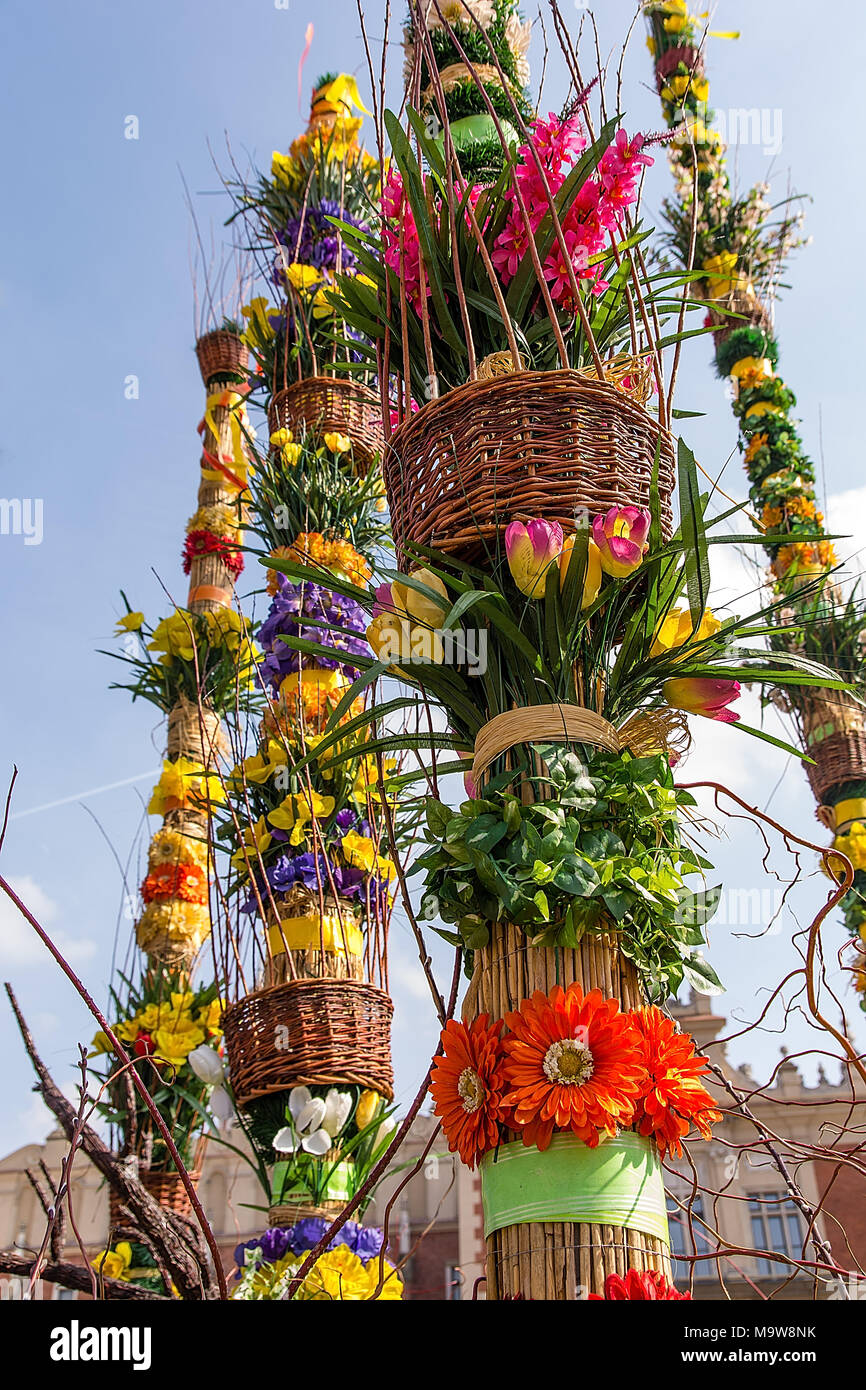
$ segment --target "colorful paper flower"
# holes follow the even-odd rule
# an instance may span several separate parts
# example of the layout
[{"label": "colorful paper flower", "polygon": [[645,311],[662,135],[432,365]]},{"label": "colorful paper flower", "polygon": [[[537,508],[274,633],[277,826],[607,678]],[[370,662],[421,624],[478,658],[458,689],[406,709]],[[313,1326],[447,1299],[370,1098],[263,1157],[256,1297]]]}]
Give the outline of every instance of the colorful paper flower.
[{"label": "colorful paper flower", "polygon": [[728,679],[704,677],[671,678],[664,682],[662,690],[665,699],[671,707],[726,723],[739,722],[739,715],[726,707],[740,696],[740,682]]},{"label": "colorful paper flower", "polygon": [[442,1054],[433,1059],[434,1072],[430,1087],[435,1112],[441,1122],[451,1152],[458,1152],[463,1163],[474,1169],[479,1158],[498,1143],[500,1125],[506,1122],[509,1112],[503,1101],[505,1081],[502,1069],[503,1053],[501,1038],[502,1020],[489,1026],[489,1015],[481,1014],[470,1026],[450,1019],[441,1033]]},{"label": "colorful paper flower", "polygon": [[563,545],[563,532],[559,523],[537,518],[525,525],[518,521],[510,523],[505,532],[505,546],[509,570],[520,592],[531,598],[541,598],[544,593],[549,568],[558,561]]},{"label": "colorful paper flower", "polygon": [[632,506],[612,506],[604,516],[595,516],[592,526],[592,538],[598,549],[602,570],[613,578],[622,579],[632,574],[641,566],[648,547],[648,537],[651,517],[647,510]]},{"label": "colorful paper flower", "polygon": [[630,1017],[621,1013],[616,999],[605,999],[597,988],[585,996],[579,984],[572,984],[567,991],[556,985],[549,996],[538,990],[504,1019],[510,1034],[502,1041],[506,1056],[503,1070],[507,1088],[503,1103],[513,1108],[516,1125],[522,1127],[524,1144],[544,1150],[549,1146],[554,1130],[572,1131],[590,1147],[597,1147],[602,1132],[614,1136],[619,1125],[630,1123],[641,1082],[639,1039]]},{"label": "colorful paper flower", "polygon": [[640,1034],[640,1055],[644,1073],[635,1109],[635,1120],[640,1134],[654,1137],[662,1157],[669,1152],[674,1158],[682,1155],[681,1140],[687,1136],[692,1123],[706,1141],[712,1137],[711,1124],[724,1118],[701,1081],[708,1068],[708,1058],[696,1055],[694,1040],[689,1034],[678,1031],[674,1022],[654,1006],[633,1010],[630,1016]]}]

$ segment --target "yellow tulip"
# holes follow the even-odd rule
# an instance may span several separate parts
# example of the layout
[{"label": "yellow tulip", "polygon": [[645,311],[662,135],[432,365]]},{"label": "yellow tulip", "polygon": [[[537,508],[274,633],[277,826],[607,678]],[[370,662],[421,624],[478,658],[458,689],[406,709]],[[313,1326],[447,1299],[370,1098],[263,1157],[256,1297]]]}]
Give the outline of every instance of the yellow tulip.
[{"label": "yellow tulip", "polygon": [[697,643],[713,636],[721,630],[721,623],[708,608],[702,616],[697,628],[693,633],[693,620],[689,610],[676,609],[669,613],[655,632],[650,656],[658,656],[675,651],[687,644]]},{"label": "yellow tulip", "polygon": [[140,630],[144,621],[144,614],[140,612],[130,612],[118,621],[115,629],[118,634],[122,632],[136,632]]},{"label": "yellow tulip", "polygon": [[100,1252],[91,1262],[91,1266],[106,1278],[112,1279],[125,1280],[132,1263],[132,1249],[129,1242],[123,1241],[117,1243],[114,1251],[107,1249]]},{"label": "yellow tulip", "polygon": [[[587,565],[584,580],[581,604],[582,609],[589,607],[597,598],[600,590],[603,574],[599,548],[590,538],[588,542]],[[559,559],[560,579],[560,591],[564,588],[576,536],[572,533],[565,538]]]},{"label": "yellow tulip", "polygon": [[411,578],[440,596],[441,602],[429,598],[404,582],[396,581],[391,584],[391,594],[394,605],[400,615],[431,628],[438,628],[452,605],[446,586],[438,576],[427,568],[419,568],[410,572]]},{"label": "yellow tulip", "polygon": [[355,1123],[358,1130],[362,1130],[372,1123],[376,1115],[382,1099],[379,1093],[374,1090],[369,1089],[363,1091],[359,1098],[355,1116]]},{"label": "yellow tulip", "polygon": [[339,455],[348,452],[351,447],[351,441],[350,437],[339,432],[328,432],[323,435],[323,441],[330,452]]}]

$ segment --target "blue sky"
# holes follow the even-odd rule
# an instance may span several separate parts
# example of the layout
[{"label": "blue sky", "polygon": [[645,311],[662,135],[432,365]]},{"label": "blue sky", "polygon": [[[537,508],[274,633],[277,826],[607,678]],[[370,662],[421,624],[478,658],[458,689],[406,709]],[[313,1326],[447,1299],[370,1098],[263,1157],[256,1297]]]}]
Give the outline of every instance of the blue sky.
[{"label": "blue sky", "polygon": [[[148,780],[128,781],[158,767],[164,734],[150,711],[107,689],[113,665],[96,650],[110,644],[123,586],[134,606],[156,616],[168,607],[158,577],[176,599],[186,596],[179,558],[184,523],[194,506],[202,391],[192,348],[195,332],[189,267],[191,231],[179,170],[183,171],[203,227],[218,229],[228,209],[207,144],[223,159],[227,132],[237,157],[264,165],[299,132],[297,66],[309,20],[317,29],[304,80],[304,107],[317,70],[353,70],[368,89],[355,0],[291,1],[287,10],[268,0],[153,0],[148,6],[6,0],[7,71],[2,93],[6,210],[0,234],[0,374],[6,395],[0,457],[0,497],[43,500],[43,542],[25,546],[23,536],[0,535],[3,677],[0,687],[0,781],[20,767],[14,811],[0,863],[104,1002],[124,890],[114,856],[132,857],[135,884]],[[841,240],[864,221],[862,181],[851,165],[851,135],[862,119],[856,82],[836,81],[830,106],[825,86],[808,91],[802,44],[815,19],[803,0],[723,0],[714,27],[743,31],[739,43],[712,42],[708,65],[714,106],[781,112],[783,146],[772,160],[758,144],[737,150],[737,174],[743,187],[771,173],[778,198],[792,186],[812,197],[806,213],[813,244],[797,256],[777,316],[784,374],[797,393],[807,448],[825,463],[830,522],[847,531],[866,532],[862,433],[855,407],[863,383],[859,333],[864,301],[854,253]],[[89,1016],[29,930],[0,904],[0,962],[58,1079],[71,1082],[75,1043],[94,1031]],[[687,777],[717,775],[761,806],[783,775],[771,808],[807,838],[822,838],[803,775],[776,752],[703,722]],[[792,967],[791,918],[771,937],[747,942],[722,925],[712,935],[712,960],[730,987],[723,1008],[753,1018],[766,988]],[[414,1094],[436,1034],[408,933],[398,916],[392,939],[392,983],[397,1005],[395,1050],[401,1101]],[[678,405],[707,414],[688,425],[687,438],[708,470],[716,473],[735,446],[736,432],[723,389],[710,372],[708,346],[699,340],[684,353]],[[46,1115],[30,1094],[32,1078],[7,1008],[0,1008],[4,1078],[0,1154],[46,1132]],[[766,889],[755,833],[735,822],[712,854],[728,888]],[[661,123],[640,25],[624,67],[628,126],[654,131]],[[834,8],[834,32],[845,35],[845,75],[861,70],[865,29],[855,0],[842,0]],[[767,1032],[731,1048],[766,1074],[779,1056],[779,1011]],[[599,19],[603,55],[617,48],[634,11],[628,0],[605,0]],[[650,222],[670,181],[662,158],[649,177],[644,212]],[[563,67],[551,54],[543,109],[559,107],[566,91]],[[798,916],[806,923],[825,890],[813,876],[796,893]],[[806,1026],[793,1017],[784,1042],[793,1049],[809,1044]],[[382,6],[366,0],[369,33],[382,38]],[[402,56],[395,46],[389,59],[396,105]],[[740,495],[743,475],[735,457],[724,483]],[[721,579],[735,587],[746,582],[731,562]],[[124,120],[138,117],[139,140],[124,139]],[[843,942],[840,927],[825,933],[829,955]],[[124,381],[138,377],[139,399],[125,399]],[[119,942],[124,953],[131,923],[120,916]],[[538,74],[541,48],[537,24],[531,57]],[[576,32],[582,10],[562,2]],[[391,32],[396,40],[403,13],[398,4]],[[845,1002],[863,1037],[851,995]]]}]

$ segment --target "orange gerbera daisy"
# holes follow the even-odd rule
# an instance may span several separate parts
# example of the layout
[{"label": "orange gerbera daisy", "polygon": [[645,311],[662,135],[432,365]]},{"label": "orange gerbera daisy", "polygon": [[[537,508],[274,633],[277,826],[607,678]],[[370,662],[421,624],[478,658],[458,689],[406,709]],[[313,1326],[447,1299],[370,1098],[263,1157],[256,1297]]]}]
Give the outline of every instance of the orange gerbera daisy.
[{"label": "orange gerbera daisy", "polygon": [[483,1013],[469,1026],[451,1019],[441,1033],[443,1054],[434,1058],[434,1076],[430,1086],[435,1112],[440,1119],[451,1151],[457,1151],[464,1163],[473,1168],[481,1155],[496,1146],[499,1138],[499,1125],[508,1118],[503,1099],[501,1020],[488,1027],[489,1015]]},{"label": "orange gerbera daisy", "polygon": [[635,1113],[639,1134],[655,1137],[662,1156],[668,1151],[677,1158],[682,1154],[681,1140],[687,1135],[692,1122],[705,1140],[711,1138],[711,1124],[724,1118],[699,1078],[707,1073],[708,1059],[695,1053],[694,1040],[686,1033],[678,1032],[674,1023],[654,1006],[634,1010],[631,1016],[638,1030],[640,1041],[640,1051],[645,1077]]},{"label": "orange gerbera daisy", "polygon": [[604,998],[597,988],[585,996],[576,982],[566,991],[556,985],[549,996],[538,990],[504,1021],[511,1034],[502,1043],[507,1054],[503,1072],[509,1086],[504,1103],[514,1107],[514,1123],[523,1129],[523,1143],[544,1150],[549,1146],[554,1129],[574,1131],[589,1147],[597,1146],[602,1131],[613,1137],[619,1126],[630,1124],[642,1079],[638,1034],[629,1016],[620,1013],[618,1001]]}]

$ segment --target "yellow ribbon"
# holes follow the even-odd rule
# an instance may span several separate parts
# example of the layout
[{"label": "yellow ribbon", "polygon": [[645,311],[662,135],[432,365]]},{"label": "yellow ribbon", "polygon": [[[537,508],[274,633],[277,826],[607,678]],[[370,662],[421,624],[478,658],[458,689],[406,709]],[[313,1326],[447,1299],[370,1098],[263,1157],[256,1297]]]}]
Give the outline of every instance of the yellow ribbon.
[{"label": "yellow ribbon", "polygon": [[866,798],[852,798],[838,802],[833,809],[835,834],[839,834],[856,822],[866,822]]},{"label": "yellow ribbon", "polygon": [[339,955],[345,955],[347,946],[349,955],[359,956],[363,954],[363,936],[359,927],[350,920],[349,914],[344,914],[342,924],[339,914],[328,913],[286,918],[268,927],[267,932],[271,953],[275,956],[289,950],[320,949]]},{"label": "yellow ribbon", "polygon": [[[230,421],[232,456],[232,467],[240,479],[247,479],[248,462],[243,449],[243,440],[240,416],[236,407],[244,402],[244,396],[236,392],[223,390],[207,396],[204,415],[205,424],[215,440],[219,441],[220,433],[214,412],[217,407],[226,407],[230,412]],[[209,481],[225,483],[225,475],[217,470],[203,469],[202,474]]]}]

